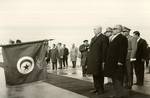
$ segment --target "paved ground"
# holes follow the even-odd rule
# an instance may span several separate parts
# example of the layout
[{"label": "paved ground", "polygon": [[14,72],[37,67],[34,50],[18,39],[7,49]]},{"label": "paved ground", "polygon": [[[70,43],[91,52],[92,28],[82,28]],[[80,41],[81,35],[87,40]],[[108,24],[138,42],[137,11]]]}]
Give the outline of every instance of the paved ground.
[{"label": "paved ground", "polygon": [[[1,87],[0,92],[0,98],[68,98],[69,95],[69,98],[87,98],[87,97],[80,94],[81,93],[72,92],[71,90],[67,90],[60,87],[55,87],[58,85],[49,84],[45,82],[35,82],[37,83],[32,83],[19,86],[15,86],[11,87],[7,86],[7,88]],[[73,68],[69,67],[66,69],[58,69],[57,71],[55,70],[51,70],[51,68],[49,68],[48,73],[50,73],[54,75],[60,76],[64,76],[69,78],[76,79],[76,81],[83,80],[79,82],[82,83],[85,81],[91,83],[91,85],[93,81],[91,76],[83,77],[82,76],[82,71],[80,66],[77,66],[77,68]],[[135,86],[133,86],[133,90],[137,92],[144,94],[141,96],[150,95],[150,74],[145,74],[145,85],[141,87]],[[107,81],[107,79],[105,79],[105,84]],[[145,98],[149,98],[149,96],[147,97],[143,97]],[[133,98],[137,98],[138,97],[133,97]],[[52,77],[55,78],[55,77],[56,76]],[[62,81],[64,80],[59,80]],[[138,94],[136,95],[138,96]],[[96,98],[95,96],[94,98]],[[91,86],[92,88],[92,85]]]},{"label": "paved ground", "polygon": [[[82,76],[82,71],[80,66],[77,66],[77,68],[72,68],[70,67],[66,69],[62,69],[60,70],[59,68],[56,72],[56,70],[48,70],[49,73],[52,73],[58,75],[70,77],[86,81],[93,82],[93,80],[91,76],[83,77]],[[150,74],[147,74],[147,69],[145,72],[145,77],[144,86],[138,86],[134,85],[133,88],[134,91],[139,92],[141,93],[150,95]],[[105,83],[107,83],[107,79],[105,77]],[[135,82],[135,77],[134,80]]]}]

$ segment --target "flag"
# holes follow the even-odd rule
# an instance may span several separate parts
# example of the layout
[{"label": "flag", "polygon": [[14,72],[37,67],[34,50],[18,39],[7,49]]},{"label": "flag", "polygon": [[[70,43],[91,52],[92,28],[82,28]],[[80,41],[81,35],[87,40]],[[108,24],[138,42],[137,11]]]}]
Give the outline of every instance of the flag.
[{"label": "flag", "polygon": [[4,63],[5,69],[6,83],[9,85],[15,85],[32,82],[45,79],[46,77],[46,65],[45,56],[48,46],[47,41],[46,41],[42,40],[44,41],[40,41],[24,43],[12,45],[8,45],[2,46],[2,51]]}]

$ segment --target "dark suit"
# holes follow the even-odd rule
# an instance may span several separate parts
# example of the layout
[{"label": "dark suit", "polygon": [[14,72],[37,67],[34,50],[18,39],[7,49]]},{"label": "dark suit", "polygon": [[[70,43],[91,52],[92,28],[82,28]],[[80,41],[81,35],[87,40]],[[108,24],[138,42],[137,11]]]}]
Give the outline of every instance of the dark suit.
[{"label": "dark suit", "polygon": [[102,62],[105,62],[106,54],[106,52],[109,42],[108,38],[105,35],[101,34],[97,37],[92,38],[91,43],[89,49],[88,57],[87,66],[87,72],[88,74],[92,74],[93,76],[94,83],[95,89],[99,91],[103,91],[104,89],[104,77],[103,73]]},{"label": "dark suit", "polygon": [[[107,77],[111,77],[113,81],[114,89],[116,96],[122,96],[124,88],[123,90],[123,81],[124,71],[126,59],[128,46],[128,41],[126,37],[121,34],[120,34],[116,36],[109,44],[108,52],[106,62],[106,64],[104,68],[105,74]],[[118,62],[122,63],[124,65],[120,66],[118,65]]]},{"label": "dark suit", "polygon": [[146,60],[147,54],[147,42],[143,39],[141,37],[137,44],[136,59],[134,69],[135,67],[135,72],[138,86],[139,85],[143,85],[144,79],[144,61],[142,60]]},{"label": "dark suit", "polygon": [[86,69],[87,65],[87,57],[88,53],[89,45],[82,44],[79,48],[79,50],[81,53],[81,61],[82,71],[83,73],[81,74],[85,75],[87,72],[87,67]]},{"label": "dark suit", "polygon": [[64,48],[64,49],[63,62],[64,67],[67,66],[68,68],[68,58],[69,52],[68,48]]}]

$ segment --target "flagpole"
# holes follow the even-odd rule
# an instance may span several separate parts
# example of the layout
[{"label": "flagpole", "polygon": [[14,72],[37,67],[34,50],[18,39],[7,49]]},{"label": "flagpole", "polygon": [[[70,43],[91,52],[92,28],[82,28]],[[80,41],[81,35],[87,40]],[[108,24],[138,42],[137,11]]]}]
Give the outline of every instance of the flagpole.
[{"label": "flagpole", "polygon": [[23,42],[18,44],[12,44],[0,45],[0,47],[13,46],[19,45],[30,44],[41,42],[47,41],[47,42],[55,40],[53,39],[46,39],[44,40],[40,40],[27,42]]}]

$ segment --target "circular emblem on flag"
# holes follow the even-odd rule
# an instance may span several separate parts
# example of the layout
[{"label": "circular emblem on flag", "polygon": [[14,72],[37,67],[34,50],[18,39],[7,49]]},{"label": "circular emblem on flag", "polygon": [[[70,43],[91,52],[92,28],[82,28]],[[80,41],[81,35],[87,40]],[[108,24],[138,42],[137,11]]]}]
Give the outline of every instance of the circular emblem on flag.
[{"label": "circular emblem on flag", "polygon": [[31,72],[33,70],[34,66],[34,62],[33,58],[28,56],[23,56],[25,57],[21,57],[18,61],[17,64],[17,68],[20,73],[23,74],[27,74]]}]

